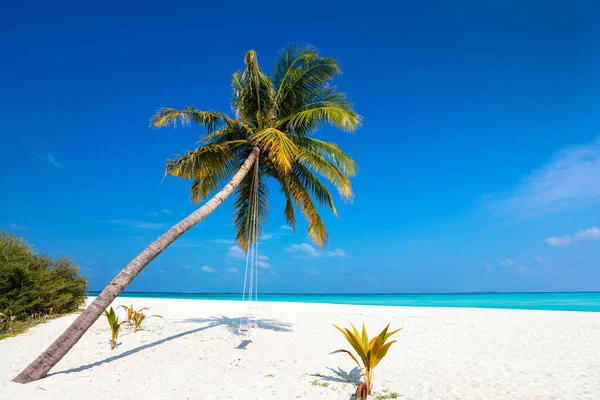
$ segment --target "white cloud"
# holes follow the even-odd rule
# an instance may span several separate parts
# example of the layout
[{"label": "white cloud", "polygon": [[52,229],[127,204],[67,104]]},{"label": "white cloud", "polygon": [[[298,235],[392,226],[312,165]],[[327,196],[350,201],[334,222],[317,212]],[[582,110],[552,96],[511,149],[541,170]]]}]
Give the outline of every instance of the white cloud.
[{"label": "white cloud", "polygon": [[600,229],[596,226],[592,227],[583,231],[581,231],[574,235],[575,239],[578,240],[588,241],[591,240],[600,240]]},{"label": "white cloud", "polygon": [[212,268],[206,265],[204,265],[203,267],[202,265],[201,271],[207,273],[212,273],[216,271]]},{"label": "white cloud", "polygon": [[288,230],[292,231],[293,229],[293,228],[287,225],[281,225],[280,228],[282,230]]},{"label": "white cloud", "polygon": [[515,262],[511,259],[508,258],[503,260],[498,263],[501,267],[502,266],[506,267],[515,265]]},{"label": "white cloud", "polygon": [[299,244],[293,244],[285,248],[285,251],[293,257],[298,258],[315,258],[320,257],[322,253],[318,251],[311,245],[307,243],[303,243]]},{"label": "white cloud", "polygon": [[587,207],[600,204],[600,143],[600,139],[591,144],[571,147],[557,153],[544,165],[539,168],[526,178],[511,191],[489,202],[486,208],[491,212],[518,220],[529,219],[545,215],[564,212],[576,208]]},{"label": "white cloud", "polygon": [[100,257],[104,255],[100,252],[96,252],[96,254],[95,252],[96,256],[99,256]]},{"label": "white cloud", "polygon": [[332,257],[347,257],[347,255],[344,251],[344,250],[340,248],[337,248],[333,251],[331,251],[327,252],[327,256]]},{"label": "white cloud", "polygon": [[246,254],[239,246],[235,245],[230,247],[229,246],[228,252],[225,254],[229,257],[242,259],[246,257]]},{"label": "white cloud", "polygon": [[482,270],[489,273],[490,272],[494,269],[493,268],[491,264],[489,262],[485,261],[483,264],[473,268],[469,268],[468,271],[471,272],[479,272]]},{"label": "white cloud", "polygon": [[541,264],[546,264],[547,262],[547,260],[539,256],[538,256],[535,258],[536,262],[537,262]]},{"label": "white cloud", "polygon": [[263,261],[257,261],[257,265],[258,267],[267,269],[271,268],[271,266],[270,264]]},{"label": "white cloud", "polygon": [[529,271],[529,269],[525,266],[516,262],[509,258],[507,258],[503,260],[498,262],[499,265],[505,268],[513,271],[519,273],[525,273]]},{"label": "white cloud", "polygon": [[259,260],[270,260],[268,259],[270,258],[265,255],[260,255],[258,256]]},{"label": "white cloud", "polygon": [[114,219],[107,222],[112,224],[135,229],[150,230],[164,230],[169,228],[171,224],[165,223],[158,223],[141,221],[137,220],[121,219]]},{"label": "white cloud", "polygon": [[189,264],[183,264],[182,267],[186,269],[190,269],[193,267]]},{"label": "white cloud", "polygon": [[34,152],[33,154],[35,158],[39,159],[46,162],[50,165],[56,168],[62,168],[62,164],[59,163],[54,157],[51,153],[42,154],[36,153]]},{"label": "white cloud", "polygon": [[147,216],[154,217],[155,217],[159,214],[155,212],[151,212],[147,214],[149,215]]},{"label": "white cloud", "polygon": [[260,237],[261,240],[268,240],[276,236],[275,234],[267,233],[263,234]]},{"label": "white cloud", "polygon": [[22,225],[16,224],[9,224],[9,228],[13,230],[21,231],[29,229],[27,227]]},{"label": "white cloud", "polygon": [[563,246],[567,246],[571,244],[573,240],[567,235],[565,235],[561,237],[556,236],[552,236],[545,239],[544,242],[545,244],[556,247]]},{"label": "white cloud", "polygon": [[285,251],[293,257],[298,258],[316,258],[324,256],[331,257],[347,257],[347,255],[343,249],[337,248],[332,251],[324,252],[317,249],[308,243],[302,243],[300,244],[293,244],[285,248]]},{"label": "white cloud", "polygon": [[55,159],[49,152],[47,159],[50,164],[55,167],[60,168],[63,166],[55,160],[57,159]]},{"label": "white cloud", "polygon": [[237,268],[233,267],[229,268],[228,267],[227,272],[231,273],[235,273],[234,274],[239,272]]},{"label": "white cloud", "polygon": [[172,212],[170,210],[166,209],[162,209],[161,211],[166,214],[168,215],[172,215]]},{"label": "white cloud", "polygon": [[231,239],[214,239],[210,241],[214,242],[212,243],[229,244],[235,244],[235,240]]},{"label": "white cloud", "polygon": [[157,271],[157,273],[162,274],[166,273],[167,271],[163,269],[161,269]]},{"label": "white cloud", "polygon": [[544,241],[545,244],[556,247],[565,246],[581,242],[600,241],[600,230],[596,225],[588,229],[579,231],[579,232],[573,235],[553,236],[546,238]]}]

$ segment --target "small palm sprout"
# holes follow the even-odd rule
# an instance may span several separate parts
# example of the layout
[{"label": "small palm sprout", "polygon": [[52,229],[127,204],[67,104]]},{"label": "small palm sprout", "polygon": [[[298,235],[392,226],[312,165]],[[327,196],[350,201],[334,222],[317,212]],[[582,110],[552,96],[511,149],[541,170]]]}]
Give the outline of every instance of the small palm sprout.
[{"label": "small palm sprout", "polygon": [[104,310],[104,314],[107,318],[109,325],[111,329],[111,350],[117,347],[117,342],[120,329],[122,324],[126,322],[126,321],[119,322],[119,317],[111,306],[110,310]]},{"label": "small palm sprout", "polygon": [[122,305],[117,308],[122,308],[126,311],[127,317],[125,321],[124,322],[128,324],[131,324],[133,320],[135,312],[142,312],[149,309],[148,307],[145,307],[141,309],[136,311],[134,308],[133,304],[129,305],[131,306]]},{"label": "small palm sprout", "polygon": [[160,315],[150,315],[148,316],[143,313],[143,310],[147,310],[149,308],[144,308],[134,312],[132,317],[134,324],[134,333],[135,333],[139,330],[141,325],[143,321],[149,318],[153,317],[164,318]]},{"label": "small palm sprout", "polygon": [[403,328],[388,332],[389,324],[385,327],[379,335],[369,340],[364,323],[363,323],[362,332],[362,336],[355,327],[351,325],[352,329],[343,329],[334,325],[344,336],[353,348],[362,362],[362,365],[354,355],[348,350],[338,350],[329,354],[340,353],[347,353],[357,364],[359,368],[363,370],[365,382],[357,388],[356,398],[366,398],[364,392],[371,394],[373,369],[380,363],[387,353],[391,345],[397,341],[386,342],[391,336]]}]

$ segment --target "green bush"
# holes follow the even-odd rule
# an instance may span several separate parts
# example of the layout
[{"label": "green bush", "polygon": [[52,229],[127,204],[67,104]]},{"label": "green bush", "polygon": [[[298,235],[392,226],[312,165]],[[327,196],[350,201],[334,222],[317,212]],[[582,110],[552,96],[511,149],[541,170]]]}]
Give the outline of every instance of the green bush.
[{"label": "green bush", "polygon": [[0,312],[8,308],[18,322],[28,318],[52,314],[59,314],[76,311],[84,302],[87,296],[87,279],[79,275],[79,269],[70,258],[64,258],[54,259],[45,255],[37,254],[32,247],[21,238],[6,232],[0,232]]}]

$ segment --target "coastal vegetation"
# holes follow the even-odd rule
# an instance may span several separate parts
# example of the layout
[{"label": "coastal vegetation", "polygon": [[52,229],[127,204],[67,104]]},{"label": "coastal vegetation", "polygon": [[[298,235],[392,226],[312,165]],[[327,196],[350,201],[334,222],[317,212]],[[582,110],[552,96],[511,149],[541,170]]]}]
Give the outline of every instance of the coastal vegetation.
[{"label": "coastal vegetation", "polygon": [[134,333],[139,330],[143,321],[149,318],[153,317],[164,318],[160,315],[147,315],[143,312],[146,310],[149,310],[149,307],[145,307],[135,311],[133,304],[129,305],[130,306],[122,305],[117,308],[123,308],[126,312],[126,318],[123,322],[129,325],[134,324]]},{"label": "coastal vegetation", "polygon": [[343,335],[355,351],[358,358],[350,351],[342,349],[334,351],[330,354],[341,353],[347,353],[363,371],[364,375],[364,383],[358,385],[356,392],[356,399],[365,399],[367,394],[371,394],[373,385],[372,378],[374,369],[381,361],[384,358],[392,344],[397,341],[386,342],[390,337],[402,329],[402,328],[389,332],[389,324],[382,330],[380,334],[369,340],[365,325],[363,323],[362,330],[362,334],[351,324],[351,329],[347,328],[343,329],[334,325]]},{"label": "coastal vegetation", "polygon": [[[133,304],[132,304],[128,306],[126,305],[120,305],[117,309],[123,308],[125,310],[126,314],[126,318],[125,320],[127,324],[131,324],[133,320],[133,316],[136,311],[134,308]],[[144,308],[140,310],[139,310],[140,312],[148,308]]]},{"label": "coastal vegetation", "polygon": [[20,237],[3,230],[0,234],[0,338],[17,334],[39,323],[44,322],[49,318],[76,311],[83,305],[87,296],[88,280],[79,274],[79,269],[70,258],[55,258],[35,252],[33,247]]},{"label": "coastal vegetation", "polygon": [[[329,208],[337,215],[332,195],[319,176],[330,182],[345,200],[353,197],[350,179],[358,171],[355,161],[335,144],[317,139],[312,135],[318,128],[327,124],[348,132],[354,131],[362,121],[345,94],[332,85],[331,80],[341,72],[338,63],[334,58],[321,56],[314,47],[292,45],[281,51],[275,62],[272,76],[265,75],[258,62],[257,53],[251,49],[244,57],[245,68],[232,76],[234,116],[212,111],[205,111],[189,106],[182,109],[161,108],[151,121],[152,127],[174,126],[178,122],[185,124],[193,122],[205,129],[206,135],[200,142],[198,147],[168,162],[166,166],[166,174],[191,180],[191,198],[196,203],[203,201],[223,185],[205,204],[171,228],[130,262],[52,345],[15,378],[14,382],[25,383],[42,378],[74,345],[129,283],[157,256],[178,238],[210,214],[235,191],[234,220],[237,242],[245,250],[258,240],[269,210],[267,179],[277,182],[285,199],[284,214],[288,224],[295,231],[297,210],[305,217],[308,223],[308,238],[321,247],[327,243],[328,233],[317,208],[318,203]],[[258,227],[254,229],[253,215],[258,215]]]},{"label": "coastal vegetation", "polygon": [[120,330],[122,324],[126,323],[126,321],[119,321],[119,317],[111,306],[110,309],[103,312],[106,317],[111,330],[111,339],[110,344],[111,346],[111,350],[115,349],[117,346],[118,337]]},{"label": "coastal vegetation", "polygon": [[140,330],[142,322],[151,317],[164,318],[160,315],[155,314],[153,315],[145,315],[142,308],[141,310],[135,311],[133,315],[132,319],[134,323],[134,333],[135,333],[139,330]]}]

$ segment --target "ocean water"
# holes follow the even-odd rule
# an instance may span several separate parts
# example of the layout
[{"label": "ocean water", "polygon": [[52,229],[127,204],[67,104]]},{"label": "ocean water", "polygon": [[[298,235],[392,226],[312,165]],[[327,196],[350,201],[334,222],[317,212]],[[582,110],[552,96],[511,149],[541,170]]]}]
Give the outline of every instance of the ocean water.
[{"label": "ocean water", "polygon": [[[258,301],[277,302],[296,302],[342,304],[392,306],[456,307],[467,308],[520,309],[600,312],[600,292],[566,292],[562,293],[475,293],[453,294],[259,294]],[[229,300],[242,300],[242,294],[212,293],[181,293],[123,292],[120,297],[132,297],[178,299]],[[90,291],[90,296],[98,295],[99,292]]]}]

